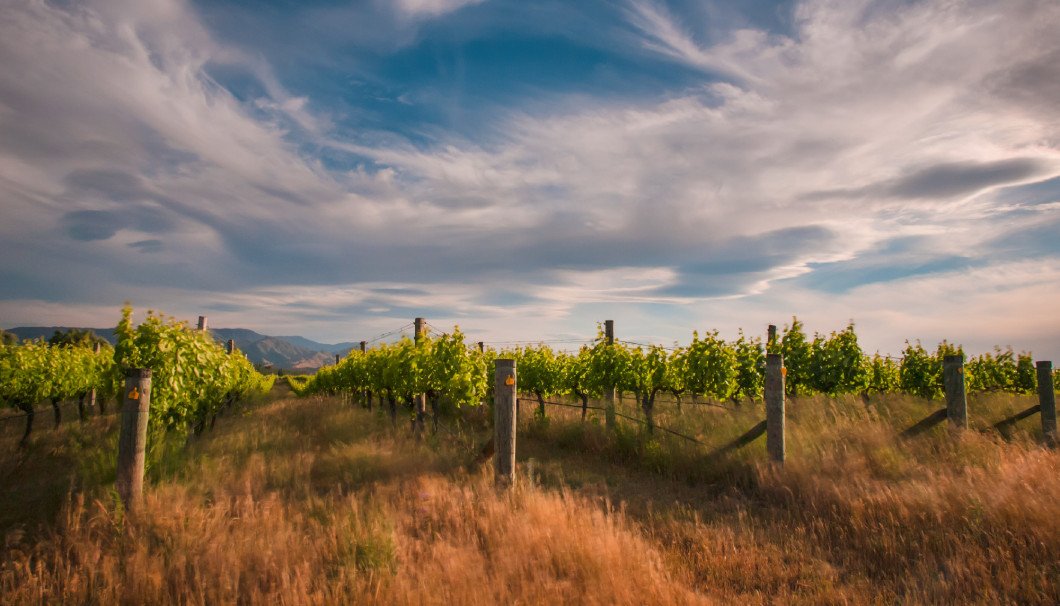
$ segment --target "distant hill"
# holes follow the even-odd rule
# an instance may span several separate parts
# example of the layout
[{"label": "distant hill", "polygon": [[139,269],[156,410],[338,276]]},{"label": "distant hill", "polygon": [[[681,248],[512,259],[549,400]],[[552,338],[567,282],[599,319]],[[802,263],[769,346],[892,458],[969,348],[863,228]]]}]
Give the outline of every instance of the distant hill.
[{"label": "distant hill", "polygon": [[251,361],[261,364],[266,364],[276,367],[295,369],[315,369],[330,364],[334,364],[334,355],[330,352],[317,351],[295,345],[282,338],[272,337],[267,337],[250,345],[245,349],[241,348]]},{"label": "distant hill", "polygon": [[[66,332],[71,328],[69,327],[49,326],[51,327],[19,327],[6,329],[7,332],[15,334],[20,341],[42,339],[47,340],[54,335],[55,331]],[[91,330],[98,336],[105,339],[113,345],[116,343],[113,328],[79,328],[82,330]]]},{"label": "distant hill", "polygon": [[[336,352],[344,356],[351,348],[360,344],[343,343],[332,345],[320,343],[299,336],[283,337],[275,337],[264,335],[248,329],[210,328],[209,332],[214,339],[223,344],[233,339],[236,348],[245,353],[251,362],[286,369],[313,370],[326,365],[334,364]],[[16,335],[20,341],[24,340],[47,339],[57,331],[65,332],[72,327],[50,326],[48,327],[18,327],[5,330]],[[113,328],[89,328],[97,335],[105,339],[113,345],[116,341]]]},{"label": "distant hill", "polygon": [[359,348],[360,344],[352,342],[345,342],[334,344],[327,344],[314,341],[298,336],[279,336],[274,338],[282,339],[300,347],[319,351],[323,351],[345,355],[352,349]]}]

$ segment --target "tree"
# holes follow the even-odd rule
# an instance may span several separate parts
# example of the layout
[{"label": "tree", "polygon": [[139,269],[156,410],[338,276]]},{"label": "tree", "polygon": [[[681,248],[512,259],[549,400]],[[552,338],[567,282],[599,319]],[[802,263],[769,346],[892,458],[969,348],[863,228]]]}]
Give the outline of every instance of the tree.
[{"label": "tree", "polygon": [[90,329],[70,328],[65,333],[57,329],[48,340],[48,344],[54,347],[81,347],[91,349],[98,343],[101,347],[109,345],[108,341],[98,336]]},{"label": "tree", "polygon": [[16,335],[12,333],[6,331],[0,330],[0,345],[5,346],[12,346],[18,344],[18,339]]}]

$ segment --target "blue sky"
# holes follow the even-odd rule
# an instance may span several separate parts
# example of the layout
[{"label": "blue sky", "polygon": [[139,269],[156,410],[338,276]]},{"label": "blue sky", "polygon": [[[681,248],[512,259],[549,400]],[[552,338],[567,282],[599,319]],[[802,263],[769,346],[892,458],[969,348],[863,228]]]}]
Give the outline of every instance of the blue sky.
[{"label": "blue sky", "polygon": [[177,0],[10,1],[0,11],[0,326],[44,324],[114,325],[123,301],[191,320],[204,313],[214,326],[241,327],[332,342],[364,339],[424,315],[436,327],[459,325],[476,341],[592,338],[598,321],[614,318],[619,336],[638,341],[687,342],[693,329],[758,334],[797,315],[811,332],[839,330],[853,319],[865,349],[897,353],[908,339],[957,341],[975,354],[1001,344],[1060,360],[1060,20],[1060,3],[1043,0],[662,1],[365,0],[345,2],[189,2]]}]

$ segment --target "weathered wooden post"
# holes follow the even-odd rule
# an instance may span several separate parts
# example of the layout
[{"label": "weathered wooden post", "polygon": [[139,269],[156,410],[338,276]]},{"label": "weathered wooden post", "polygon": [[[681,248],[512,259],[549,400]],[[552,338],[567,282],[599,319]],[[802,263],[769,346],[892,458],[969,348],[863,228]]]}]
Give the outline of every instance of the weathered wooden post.
[{"label": "weathered wooden post", "polygon": [[[372,407],[371,396],[368,391],[366,387],[362,386],[361,397],[362,403],[366,403],[368,410],[371,411]],[[360,343],[360,350],[362,355],[366,355],[367,347],[367,342],[363,340]]]},{"label": "weathered wooden post", "polygon": [[968,425],[965,380],[963,369],[964,359],[963,353],[954,355],[945,355],[943,362],[943,378],[947,410],[947,417],[950,429],[967,429]]},{"label": "weathered wooden post", "polygon": [[479,341],[477,344],[480,353],[484,353],[484,343],[483,341]]},{"label": "weathered wooden post", "polygon": [[[613,428],[616,422],[615,408],[616,388],[613,384],[605,387],[604,394],[606,402],[605,407],[605,425],[609,428]],[[614,320],[605,320],[605,335],[606,343],[609,347],[614,345]]]},{"label": "weathered wooden post", "polygon": [[766,369],[764,391],[764,397],[766,408],[766,427],[767,449],[770,459],[775,462],[783,463],[785,459],[785,369],[783,365],[783,355],[769,352],[766,357]]},{"label": "weathered wooden post", "polygon": [[133,509],[140,498],[142,493],[151,384],[151,370],[134,368],[126,370],[126,375],[119,440],[116,488],[127,510]]},{"label": "weathered wooden post", "polygon": [[515,408],[517,397],[517,376],[516,361],[512,359],[495,359],[495,366],[494,404],[495,412],[495,481],[498,486],[513,486],[515,477],[516,429],[516,419]]},{"label": "weathered wooden post", "polygon": [[1037,361],[1036,366],[1042,430],[1045,441],[1049,446],[1055,446],[1057,442],[1057,430],[1056,403],[1051,361]]},{"label": "weathered wooden post", "polygon": [[235,349],[235,344],[233,339],[229,339],[226,346],[227,354],[231,355],[234,353]]},{"label": "weathered wooden post", "polygon": [[336,366],[340,364],[341,357],[340,354],[336,353],[335,356],[335,364]]},{"label": "weathered wooden post", "polygon": [[[97,405],[97,391],[94,387],[88,392],[87,403],[89,409]],[[93,353],[98,356],[101,350],[101,346],[98,342],[93,345]],[[100,414],[103,414],[103,406],[100,402]]]},{"label": "weathered wooden post", "polygon": [[[98,397],[98,394],[94,388],[90,393],[90,405],[94,404],[98,404],[99,411],[99,415],[105,414],[106,404],[106,399]],[[94,353],[99,354],[101,350],[101,345],[97,342],[94,347]]]},{"label": "weathered wooden post", "polygon": [[197,327],[199,331],[207,331],[207,316],[199,316],[198,319],[198,327]]},{"label": "weathered wooden post", "polygon": [[[426,394],[415,394],[414,399],[415,417],[414,424],[414,428],[421,436],[425,428],[426,406]],[[418,345],[422,340],[425,329],[426,322],[424,318],[414,318],[415,342]]]},{"label": "weathered wooden post", "polygon": [[776,340],[777,328],[775,324],[769,324],[767,330],[767,353],[774,353],[773,349],[775,348],[774,345]]}]

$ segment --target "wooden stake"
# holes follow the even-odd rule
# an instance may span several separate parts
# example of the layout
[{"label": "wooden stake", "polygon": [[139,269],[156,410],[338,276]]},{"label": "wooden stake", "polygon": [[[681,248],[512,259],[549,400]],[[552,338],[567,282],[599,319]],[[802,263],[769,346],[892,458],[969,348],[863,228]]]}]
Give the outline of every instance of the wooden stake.
[{"label": "wooden stake", "polygon": [[964,358],[962,354],[946,355],[943,362],[943,378],[947,409],[947,418],[951,429],[968,429],[967,406],[964,371],[963,370]]},{"label": "wooden stake", "polygon": [[119,438],[116,488],[127,510],[133,510],[141,497],[142,493],[151,384],[151,369],[127,369],[122,410],[122,417]]},{"label": "wooden stake", "polygon": [[[418,394],[414,396],[415,420],[415,429],[421,436],[425,428],[426,408],[426,394]],[[420,343],[426,330],[426,322],[424,318],[414,318],[415,341],[416,345]]]},{"label": "wooden stake", "polygon": [[203,331],[207,330],[207,316],[198,316],[198,330]]},{"label": "wooden stake", "polygon": [[[616,421],[615,408],[616,388],[613,384],[605,387],[604,394],[606,402],[605,407],[605,424],[607,428],[614,428]],[[609,347],[614,345],[614,320],[605,320],[605,335],[606,343]]]},{"label": "wooden stake", "polygon": [[495,359],[495,438],[495,481],[497,485],[510,487],[514,484],[516,452],[516,421],[515,408],[517,397],[517,384],[516,361],[512,359]]},{"label": "wooden stake", "polygon": [[[371,411],[372,407],[371,396],[370,396],[366,387],[363,387],[361,393],[361,402],[366,404],[369,411]],[[366,354],[367,342],[362,340],[360,343],[360,350],[362,355]]]},{"label": "wooden stake", "polygon": [[[95,406],[97,402],[97,392],[95,388],[93,388],[89,391],[88,398],[88,405],[89,409]],[[101,346],[99,342],[95,343],[93,348],[94,354],[98,355],[101,350]],[[101,415],[103,412],[103,408],[101,404],[99,412]]]},{"label": "wooden stake", "polygon": [[769,353],[766,358],[765,390],[767,449],[770,459],[775,462],[783,463],[785,459],[785,371],[783,364],[783,358],[781,354]]},{"label": "wooden stake", "polygon": [[1052,372],[1052,361],[1038,361],[1036,365],[1039,401],[1043,436],[1048,445],[1053,446],[1057,445],[1057,431],[1056,402]]},{"label": "wooden stake", "polygon": [[233,339],[229,339],[227,342],[227,352],[230,356],[234,353],[235,349],[235,344]]}]

